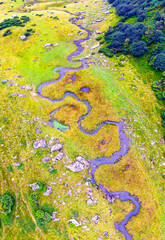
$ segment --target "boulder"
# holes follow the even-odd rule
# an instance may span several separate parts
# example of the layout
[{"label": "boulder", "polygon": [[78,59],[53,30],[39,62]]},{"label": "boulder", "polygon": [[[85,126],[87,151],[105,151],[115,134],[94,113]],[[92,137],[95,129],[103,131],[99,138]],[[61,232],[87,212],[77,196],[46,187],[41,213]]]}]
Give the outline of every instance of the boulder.
[{"label": "boulder", "polygon": [[114,203],[115,201],[115,197],[107,195],[106,197],[109,203]]},{"label": "boulder", "polygon": [[70,188],[67,194],[67,196],[71,197],[72,195],[72,190]]},{"label": "boulder", "polygon": [[60,143],[56,143],[55,145],[51,147],[51,152],[58,151],[60,151],[63,147],[64,146]]},{"label": "boulder", "polygon": [[39,186],[37,182],[34,183],[29,186],[31,186],[33,191],[37,190],[38,188],[39,190]]},{"label": "boulder", "polygon": [[24,41],[25,40],[28,38],[24,35],[23,35],[19,37],[21,38],[20,39]]},{"label": "boulder", "polygon": [[49,161],[50,160],[52,159],[48,156],[47,156],[43,158],[42,157],[42,162],[45,163]]},{"label": "boulder", "polygon": [[84,158],[80,156],[78,156],[77,158],[76,156],[76,161],[77,161],[84,165],[85,166],[89,166],[90,165],[88,161]]},{"label": "boulder", "polygon": [[43,139],[40,140],[33,143],[33,146],[35,149],[40,148],[45,148],[47,145],[45,140]]},{"label": "boulder", "polygon": [[59,152],[52,160],[54,161],[58,161],[62,160],[62,159],[64,155],[64,153],[63,152]]},{"label": "boulder", "polygon": [[81,226],[81,222],[80,224],[76,219],[71,219],[67,222],[70,223],[72,223],[76,226]]},{"label": "boulder", "polygon": [[36,129],[35,128],[35,132],[38,134],[42,133],[42,130]]},{"label": "boulder", "polygon": [[91,47],[91,51],[92,50],[100,46],[99,42],[98,44],[95,45]]},{"label": "boulder", "polygon": [[103,233],[103,237],[104,235],[107,239],[108,237],[108,232],[107,231]]},{"label": "boulder", "polygon": [[90,164],[89,163],[87,160],[80,156],[79,156],[77,157],[76,158],[76,162],[74,162],[74,163],[67,166],[67,168],[71,170],[73,172],[78,172],[82,171],[88,167],[89,167]]},{"label": "boulder", "polygon": [[16,162],[12,164],[17,167],[21,165],[20,164],[19,162]]},{"label": "boulder", "polygon": [[96,34],[102,34],[102,31],[96,30]]},{"label": "boulder", "polygon": [[44,193],[43,195],[45,196],[49,196],[52,191],[52,187],[51,187],[47,185],[47,189]]},{"label": "boulder", "polygon": [[87,201],[87,205],[93,205],[94,203],[95,202],[91,199],[88,199]]},{"label": "boulder", "polygon": [[51,47],[52,45],[52,43],[47,43],[43,46],[46,47]]},{"label": "boulder", "polygon": [[53,212],[51,218],[53,221],[59,221],[61,219],[56,218],[56,216],[57,212]]},{"label": "boulder", "polygon": [[84,170],[85,168],[85,166],[79,162],[77,160],[76,162],[67,166],[66,167],[73,172],[79,172]]}]

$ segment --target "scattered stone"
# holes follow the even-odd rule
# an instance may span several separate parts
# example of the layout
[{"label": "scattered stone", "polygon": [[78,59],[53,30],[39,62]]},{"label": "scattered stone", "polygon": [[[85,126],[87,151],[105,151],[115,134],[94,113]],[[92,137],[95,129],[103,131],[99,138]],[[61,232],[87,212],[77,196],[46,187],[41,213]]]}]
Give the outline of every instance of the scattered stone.
[{"label": "scattered stone", "polygon": [[87,205],[93,205],[94,203],[95,202],[91,199],[88,199],[87,201]]},{"label": "scattered stone", "polygon": [[77,161],[86,166],[89,166],[90,165],[88,161],[84,158],[80,156],[78,156],[77,158],[76,156],[76,161]]},{"label": "scattered stone", "polygon": [[57,212],[53,212],[52,215],[51,219],[54,221],[60,221],[60,219],[56,218],[56,216]]},{"label": "scattered stone", "polygon": [[114,203],[115,201],[115,197],[107,195],[106,197],[109,203]]},{"label": "scattered stone", "polygon": [[70,188],[67,194],[67,196],[71,197],[72,195],[72,190]]},{"label": "scattered stone", "polygon": [[35,132],[38,134],[42,133],[42,130],[36,129],[35,128]]},{"label": "scattered stone", "polygon": [[39,186],[37,182],[34,183],[29,186],[31,186],[33,191],[37,190],[38,188],[39,190]]},{"label": "scattered stone", "polygon": [[20,89],[31,90],[32,90],[32,87],[31,87],[27,85],[23,86],[19,86]]},{"label": "scattered stone", "polygon": [[92,50],[100,46],[100,44],[99,43],[95,45],[90,48]]},{"label": "scattered stone", "polygon": [[66,167],[73,172],[79,172],[84,170],[85,168],[85,166],[79,162],[77,160],[76,162],[67,166]]},{"label": "scattered stone", "polygon": [[108,232],[104,232],[103,235],[104,236],[107,238],[108,238]]},{"label": "scattered stone", "polygon": [[96,34],[102,34],[102,31],[96,30]]},{"label": "scattered stone", "polygon": [[7,79],[6,79],[1,80],[2,83],[6,83],[11,81]]},{"label": "scattered stone", "polygon": [[54,170],[54,167],[52,166],[50,166],[49,169],[50,172]]},{"label": "scattered stone", "polygon": [[55,144],[55,145],[51,147],[51,152],[58,151],[60,151],[63,147],[63,145],[59,143]]},{"label": "scattered stone", "polygon": [[21,38],[20,39],[24,41],[25,40],[28,38],[24,35],[23,35],[19,37]]},{"label": "scattered stone", "polygon": [[62,152],[59,153],[51,160],[56,161],[61,161],[64,155],[64,153]]},{"label": "scattered stone", "polygon": [[42,157],[42,162],[45,163],[49,161],[50,160],[52,159],[48,156],[47,156],[43,158]]},{"label": "scattered stone", "polygon": [[52,45],[55,47],[59,45],[59,43],[58,43]]},{"label": "scattered stone", "polygon": [[48,48],[46,47],[51,47],[52,45],[52,43],[47,43],[43,46],[45,47]]},{"label": "scattered stone", "polygon": [[76,226],[81,226],[81,222],[80,224],[76,219],[71,219],[67,222],[70,223],[71,222],[72,223]]},{"label": "scattered stone", "polygon": [[41,148],[45,148],[47,145],[45,140],[43,139],[40,140],[33,143],[33,145],[34,149]]},{"label": "scattered stone", "polygon": [[44,193],[43,195],[45,196],[49,196],[52,191],[52,187],[51,187],[47,185],[47,189]]},{"label": "scattered stone", "polygon": [[19,15],[16,14],[12,15],[11,19],[12,18],[18,18],[18,16]]},{"label": "scattered stone", "polygon": [[89,162],[87,160],[80,156],[79,155],[76,159],[76,163],[75,161],[74,163],[67,166],[67,168],[71,170],[73,172],[78,172],[82,171],[88,167],[89,166]]},{"label": "scattered stone", "polygon": [[94,215],[96,216],[92,217],[92,220],[95,221],[99,221],[100,220],[100,216],[98,215]]},{"label": "scattered stone", "polygon": [[19,162],[16,162],[12,164],[17,167],[21,165],[20,164]]}]

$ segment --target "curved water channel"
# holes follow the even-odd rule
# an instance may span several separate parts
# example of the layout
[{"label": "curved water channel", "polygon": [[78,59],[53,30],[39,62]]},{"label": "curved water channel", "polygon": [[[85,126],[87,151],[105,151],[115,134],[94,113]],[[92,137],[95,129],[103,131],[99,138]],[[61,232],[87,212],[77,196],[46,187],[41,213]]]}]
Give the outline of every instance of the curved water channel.
[{"label": "curved water channel", "polygon": [[[121,223],[115,223],[116,229],[120,231],[124,235],[126,240],[132,240],[133,238],[128,232],[125,227],[129,221],[132,217],[137,215],[140,209],[140,203],[136,197],[131,196],[129,192],[124,191],[114,192],[109,192],[106,188],[101,185],[103,184],[98,184],[95,179],[95,172],[98,167],[102,165],[114,164],[118,162],[121,157],[127,154],[130,146],[130,141],[128,140],[124,131],[124,122],[118,122],[107,120],[103,122],[98,124],[98,127],[94,130],[89,132],[84,129],[81,125],[81,121],[91,113],[91,107],[89,102],[84,100],[80,100],[75,93],[69,91],[65,92],[65,93],[61,99],[53,99],[46,97],[42,95],[42,88],[51,84],[56,83],[62,80],[66,72],[73,71],[79,71],[88,68],[88,64],[85,59],[81,60],[73,61],[72,59],[77,56],[81,54],[84,49],[80,44],[90,39],[91,33],[80,25],[75,23],[81,18],[73,14],[70,14],[75,16],[74,18],[70,19],[71,23],[78,27],[82,30],[87,32],[88,36],[80,40],[74,41],[74,43],[78,49],[66,58],[72,63],[81,62],[81,67],[77,68],[56,67],[53,71],[59,71],[60,77],[55,80],[50,81],[42,83],[38,88],[38,95],[43,98],[53,103],[60,102],[64,100],[68,96],[72,96],[78,101],[85,104],[88,110],[86,114],[80,117],[77,123],[79,127],[80,131],[81,131],[85,134],[92,135],[96,134],[104,125],[109,124],[117,126],[119,135],[120,143],[120,149],[113,154],[109,157],[99,157],[90,161],[91,173],[92,178],[91,179],[93,184],[105,194],[108,200],[114,198],[118,198],[122,201],[129,201],[134,204],[135,207],[134,210],[129,213]],[[49,114],[52,115],[53,111]]]}]

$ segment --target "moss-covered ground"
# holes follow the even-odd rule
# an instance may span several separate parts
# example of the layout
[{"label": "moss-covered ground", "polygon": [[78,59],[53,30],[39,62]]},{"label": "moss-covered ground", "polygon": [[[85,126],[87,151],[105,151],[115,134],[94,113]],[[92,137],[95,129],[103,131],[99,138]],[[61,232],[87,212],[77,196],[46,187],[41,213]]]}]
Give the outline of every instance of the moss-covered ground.
[{"label": "moss-covered ground", "polygon": [[[4,29],[0,31],[0,80],[7,79],[13,82],[0,83],[0,195],[7,191],[14,197],[15,201],[11,215],[6,218],[0,212],[0,238],[4,240],[15,239],[61,239],[97,239],[100,235],[104,239],[103,232],[107,231],[109,235],[108,239],[118,240],[124,238],[122,234],[115,229],[114,222],[121,222],[124,218],[134,207],[131,203],[117,201],[109,205],[104,195],[84,179],[91,176],[88,171],[73,173],[64,167],[79,155],[89,160],[101,156],[109,156],[119,149],[119,142],[118,129],[110,124],[102,128],[96,135],[90,136],[83,134],[77,126],[77,121],[87,110],[86,106],[69,96],[62,102],[53,104],[37,96],[37,88],[40,83],[58,78],[58,74],[52,70],[56,67],[79,67],[81,63],[71,63],[65,59],[75,50],[74,39],[80,39],[86,36],[86,32],[80,33],[80,29],[69,22],[70,16],[67,11],[73,13],[84,11],[85,18],[78,22],[92,32],[91,39],[83,44],[85,50],[77,59],[88,56],[89,68],[84,70],[67,73],[62,81],[43,88],[42,95],[56,99],[60,99],[67,90],[73,92],[82,100],[88,100],[91,105],[91,114],[81,122],[82,126],[89,131],[95,128],[101,122],[108,119],[115,121],[125,120],[125,132],[131,141],[130,152],[115,165],[102,166],[96,170],[96,181],[111,191],[127,191],[136,196],[141,203],[141,209],[138,215],[130,220],[126,228],[135,240],[147,239],[158,240],[163,240],[165,231],[164,202],[164,181],[163,177],[164,141],[162,137],[162,130],[160,112],[162,107],[157,101],[151,88],[151,80],[160,80],[161,74],[152,70],[146,63],[145,57],[138,61],[128,56],[120,56],[109,59],[101,54],[97,53],[99,47],[91,48],[98,44],[96,30],[106,31],[110,24],[114,25],[119,19],[115,14],[114,9],[110,9],[111,14],[103,14],[110,7],[102,0],[97,0],[95,3],[91,0],[75,1],[45,1],[35,2],[5,1],[0,7],[0,21],[10,17],[15,14],[19,16],[25,15],[30,17],[30,21],[26,23],[24,27],[11,27],[12,34],[3,38]],[[47,204],[46,209],[54,208],[60,221],[51,221],[43,228],[38,227],[34,211],[27,199],[32,191],[29,184],[40,181],[52,187],[52,193],[48,196],[44,196],[42,191],[37,193],[39,206]],[[50,140],[54,137],[63,143],[65,156],[62,161],[57,162],[53,165],[57,173],[49,173],[50,161],[46,164],[42,163],[41,159],[46,156],[54,157],[56,153],[50,153],[50,148],[40,149],[33,149],[33,143],[38,139]],[[62,107],[52,117],[63,124],[70,127],[64,132],[43,124],[50,119],[49,113],[58,107]],[[93,196],[96,201],[94,205],[87,205],[86,187],[93,189]],[[36,32],[23,42],[20,37],[30,27]],[[78,228],[68,224],[68,220],[75,216],[76,211],[76,220],[82,223]],[[19,89],[23,85],[30,85],[34,91]],[[79,89],[87,86],[91,92],[85,93]],[[26,97],[9,95],[13,93],[25,93]],[[100,215],[100,221],[96,224],[92,217]],[[12,164],[17,161],[21,163],[21,167],[16,167]],[[67,194],[69,189],[73,189],[71,198]],[[43,47],[47,43],[53,43],[50,48]],[[37,134],[35,129],[41,129],[43,133]],[[60,20],[53,19],[56,15]],[[101,18],[102,22],[95,22]]]}]

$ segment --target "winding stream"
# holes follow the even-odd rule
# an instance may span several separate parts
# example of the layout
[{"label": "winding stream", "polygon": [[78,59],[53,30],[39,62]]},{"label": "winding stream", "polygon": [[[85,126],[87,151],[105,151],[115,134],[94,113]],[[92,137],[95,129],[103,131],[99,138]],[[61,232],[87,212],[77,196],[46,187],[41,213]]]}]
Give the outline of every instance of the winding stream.
[{"label": "winding stream", "polygon": [[[120,149],[114,153],[111,157],[99,157],[90,161],[91,173],[92,178],[91,179],[93,184],[94,184],[106,195],[107,199],[118,198],[122,201],[129,201],[134,204],[135,207],[134,210],[129,213],[121,223],[115,223],[116,229],[120,231],[124,235],[126,240],[132,240],[133,238],[127,231],[125,227],[129,221],[132,217],[137,215],[140,209],[140,203],[136,197],[131,196],[129,192],[124,191],[114,192],[110,192],[104,187],[96,182],[95,177],[95,172],[98,167],[102,165],[114,164],[118,162],[121,157],[126,155],[129,149],[130,145],[130,141],[128,140],[124,131],[124,122],[118,122],[107,120],[103,122],[99,123],[97,128],[90,132],[84,129],[81,125],[81,121],[91,113],[91,107],[89,102],[84,100],[80,100],[75,93],[69,91],[65,92],[65,93],[61,99],[53,99],[46,97],[42,95],[42,88],[51,84],[56,83],[62,80],[66,72],[73,71],[79,71],[88,68],[88,64],[85,59],[81,60],[73,61],[72,59],[81,54],[84,49],[80,44],[90,39],[91,33],[80,25],[75,23],[81,18],[73,14],[70,14],[75,16],[74,18],[70,19],[71,23],[78,27],[82,30],[87,32],[88,36],[86,38],[79,40],[73,42],[77,46],[77,50],[67,57],[68,61],[72,63],[81,62],[81,67],[77,68],[70,68],[56,67],[53,71],[59,71],[60,77],[55,80],[50,81],[42,83],[38,88],[38,95],[43,98],[53,103],[62,101],[68,96],[72,96],[78,101],[85,104],[87,107],[87,113],[80,117],[77,123],[79,127],[80,131],[81,131],[85,134],[92,135],[96,134],[104,125],[109,124],[117,126],[119,135],[120,143]],[[54,112],[52,111],[50,115]]]}]

